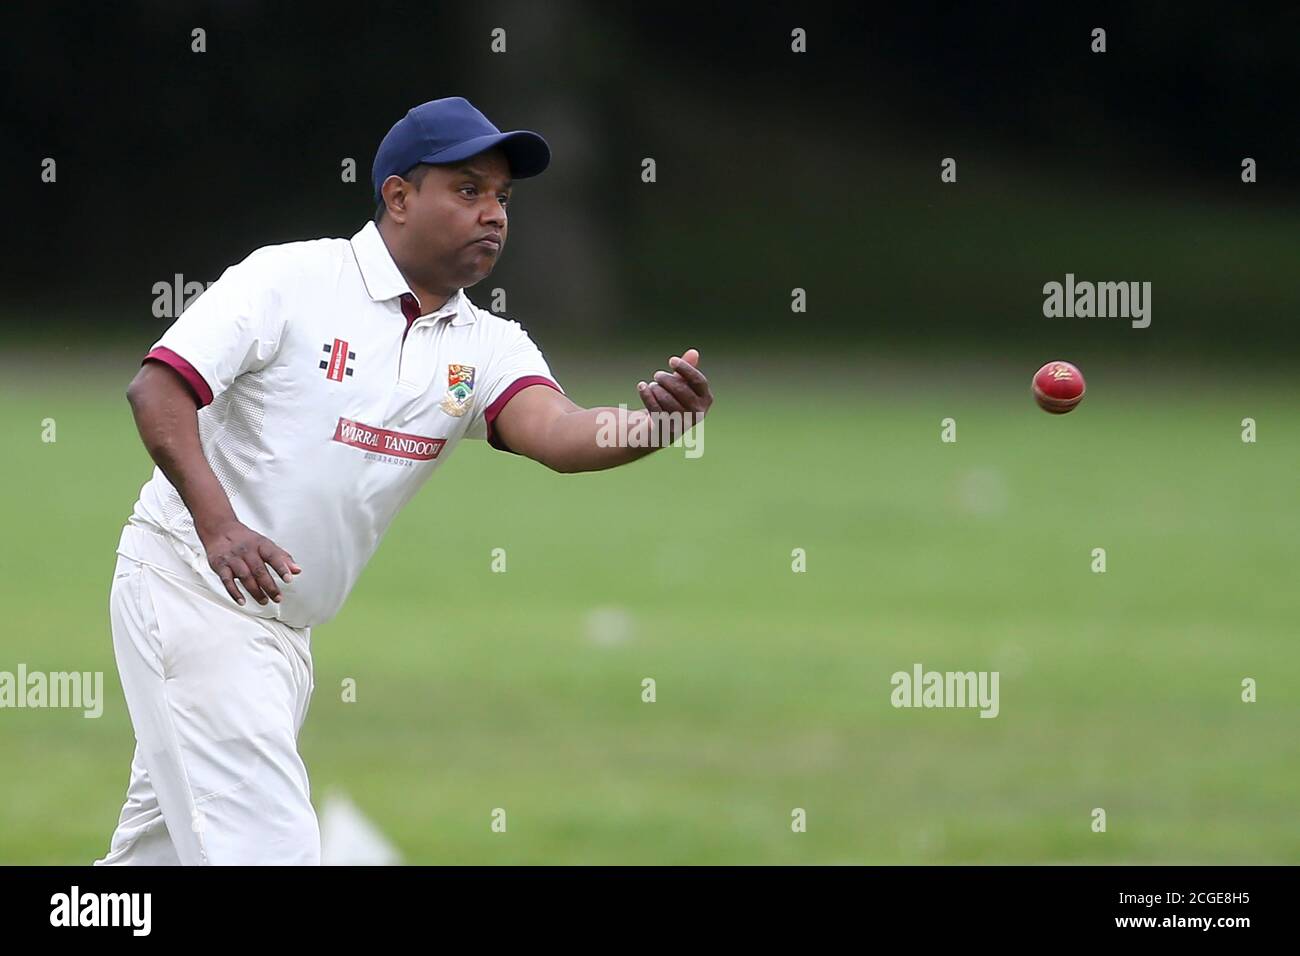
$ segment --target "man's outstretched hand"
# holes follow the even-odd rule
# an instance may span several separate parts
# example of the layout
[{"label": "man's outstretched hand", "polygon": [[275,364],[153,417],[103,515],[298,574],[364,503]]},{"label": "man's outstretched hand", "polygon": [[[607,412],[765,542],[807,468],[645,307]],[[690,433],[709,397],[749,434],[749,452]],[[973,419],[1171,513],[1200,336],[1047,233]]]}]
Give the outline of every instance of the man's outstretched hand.
[{"label": "man's outstretched hand", "polygon": [[685,430],[703,420],[714,401],[707,378],[699,369],[699,351],[691,347],[680,357],[674,356],[668,361],[672,372],[657,371],[650,382],[638,382],[638,392],[646,409],[651,412],[682,413]]}]

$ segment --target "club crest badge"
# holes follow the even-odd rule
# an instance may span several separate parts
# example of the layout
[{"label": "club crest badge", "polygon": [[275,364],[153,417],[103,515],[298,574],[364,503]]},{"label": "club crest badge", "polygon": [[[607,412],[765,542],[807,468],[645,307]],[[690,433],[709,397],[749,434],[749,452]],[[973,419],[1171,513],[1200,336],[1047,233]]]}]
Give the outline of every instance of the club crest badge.
[{"label": "club crest badge", "polygon": [[444,412],[455,417],[463,416],[472,403],[475,371],[473,366],[450,364],[448,368],[448,390],[440,406]]}]

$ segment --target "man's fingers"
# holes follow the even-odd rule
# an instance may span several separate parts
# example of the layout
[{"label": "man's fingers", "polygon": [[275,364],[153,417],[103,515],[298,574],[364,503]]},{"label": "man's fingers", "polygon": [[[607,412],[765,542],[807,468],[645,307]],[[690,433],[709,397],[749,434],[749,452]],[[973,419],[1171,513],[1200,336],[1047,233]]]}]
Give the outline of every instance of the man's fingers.
[{"label": "man's fingers", "polygon": [[700,354],[698,350],[694,348],[689,348],[681,357],[690,365],[698,368],[699,364]]},{"label": "man's fingers", "polygon": [[226,557],[226,567],[236,583],[233,585],[237,603],[243,605],[246,601],[244,594],[240,592],[238,585],[242,584],[247,593],[255,598],[259,590],[251,575],[248,565],[238,556]]},{"label": "man's fingers", "polygon": [[641,381],[638,385],[638,391],[643,402],[647,410],[653,412],[660,412],[662,410],[649,384]]},{"label": "man's fingers", "polygon": [[281,598],[280,591],[273,576],[268,570],[266,564],[259,560],[254,563],[252,572],[261,589],[269,599],[278,603]]},{"label": "man's fingers", "polygon": [[265,594],[257,581],[252,568],[241,559],[237,558],[232,562],[232,570],[249,595],[260,604],[265,604],[267,600]]},{"label": "man's fingers", "polygon": [[301,569],[287,552],[267,540],[259,548],[259,553],[266,564],[273,568],[280,576],[285,583],[291,582],[295,573],[300,573]]},{"label": "man's fingers", "polygon": [[244,599],[235,582],[235,577],[232,569],[228,563],[224,563],[215,568],[216,572],[232,598],[235,602],[241,605],[244,603]]},{"label": "man's fingers", "polygon": [[655,382],[666,391],[682,406],[682,410],[686,410],[693,404],[697,394],[682,378],[675,374],[661,371],[657,371],[654,376]]},{"label": "man's fingers", "polygon": [[683,414],[686,410],[668,390],[656,382],[650,382],[648,388],[661,410],[668,413],[678,412]]},{"label": "man's fingers", "polygon": [[670,359],[670,366],[692,389],[698,395],[705,396],[710,393],[708,381],[701,371],[683,358]]}]

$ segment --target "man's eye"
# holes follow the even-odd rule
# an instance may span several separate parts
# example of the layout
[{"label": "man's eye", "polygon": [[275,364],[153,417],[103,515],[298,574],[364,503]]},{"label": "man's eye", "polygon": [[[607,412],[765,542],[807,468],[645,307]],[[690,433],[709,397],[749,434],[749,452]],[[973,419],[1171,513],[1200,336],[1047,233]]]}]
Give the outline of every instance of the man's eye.
[{"label": "man's eye", "polygon": [[510,196],[502,195],[498,197],[500,199],[503,206],[508,203]]},{"label": "man's eye", "polygon": [[464,192],[467,190],[471,192],[475,192],[475,188],[471,186],[465,186],[461,188],[460,192]]}]

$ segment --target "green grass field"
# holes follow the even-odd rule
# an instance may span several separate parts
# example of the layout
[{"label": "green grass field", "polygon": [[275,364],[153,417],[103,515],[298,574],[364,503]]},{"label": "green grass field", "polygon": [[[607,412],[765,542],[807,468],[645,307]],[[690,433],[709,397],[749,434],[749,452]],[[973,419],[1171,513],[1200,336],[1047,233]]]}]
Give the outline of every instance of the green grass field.
[{"label": "green grass field", "polygon": [[[1223,380],[1189,395],[1086,365],[1091,392],[1079,411],[1061,418],[1039,413],[1028,396],[1029,368],[965,370],[923,390],[908,385],[911,368],[806,375],[807,387],[756,369],[716,367],[717,401],[698,461],[673,450],[613,473],[563,477],[478,443],[465,443],[398,519],[339,617],[313,632],[317,689],[301,742],[317,799],[341,787],[413,863],[1300,863],[1300,667],[1295,596],[1300,544],[1300,425],[1295,392]],[[112,657],[106,606],[117,535],[150,468],[121,393],[134,365],[129,356],[96,376],[52,364],[0,379],[4,530],[0,670],[104,670],[107,703],[101,720],[59,710],[0,710],[0,863],[85,863],[104,853],[125,792],[133,740]],[[892,708],[890,675],[918,663],[935,670],[999,670],[1001,714]],[[561,376],[574,399],[590,405],[634,398],[602,377],[577,368]],[[631,622],[623,641],[593,640],[590,614],[602,608]],[[958,442],[939,442],[943,417],[957,419]],[[491,573],[491,549],[506,548],[508,572]],[[1258,421],[1258,443],[1240,441],[1244,416]],[[792,548],[807,549],[807,573],[791,573]],[[1242,678],[1258,680],[1258,702],[1241,702]],[[1093,547],[1107,549],[1107,573],[1091,573]],[[506,808],[508,832],[490,832],[491,811]],[[1091,832],[1092,808],[1107,810],[1107,833]],[[807,833],[790,832],[794,807],[807,810]],[[57,442],[41,442],[41,419],[56,419]],[[357,703],[339,699],[346,677],[357,679]],[[657,681],[657,702],[641,702],[644,677]]]}]

